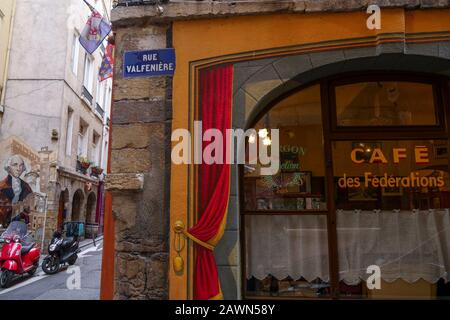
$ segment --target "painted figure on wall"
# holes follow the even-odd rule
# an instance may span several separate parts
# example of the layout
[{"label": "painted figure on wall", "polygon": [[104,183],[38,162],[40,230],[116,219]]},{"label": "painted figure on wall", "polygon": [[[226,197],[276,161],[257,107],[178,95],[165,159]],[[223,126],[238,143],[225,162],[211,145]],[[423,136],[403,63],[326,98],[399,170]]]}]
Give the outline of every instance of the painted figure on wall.
[{"label": "painted figure on wall", "polygon": [[4,168],[7,173],[7,177],[0,182],[0,224],[5,227],[11,221],[13,210],[13,206],[25,200],[27,196],[33,193],[32,189],[28,183],[21,179],[21,177],[26,170],[25,162],[20,155],[13,155],[8,159]]}]

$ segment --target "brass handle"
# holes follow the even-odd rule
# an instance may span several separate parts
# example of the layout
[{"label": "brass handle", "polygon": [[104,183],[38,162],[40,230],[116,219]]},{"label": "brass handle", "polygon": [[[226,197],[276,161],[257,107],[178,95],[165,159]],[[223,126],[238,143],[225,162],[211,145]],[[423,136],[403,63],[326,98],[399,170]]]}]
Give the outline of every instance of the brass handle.
[{"label": "brass handle", "polygon": [[178,220],[179,221],[176,221],[173,228],[175,233],[174,240],[174,249],[177,254],[175,258],[174,256],[173,263],[173,267],[175,272],[177,273],[181,273],[184,269],[184,261],[180,254],[180,252],[184,249],[186,241],[183,233],[185,228],[184,224],[182,221]]}]

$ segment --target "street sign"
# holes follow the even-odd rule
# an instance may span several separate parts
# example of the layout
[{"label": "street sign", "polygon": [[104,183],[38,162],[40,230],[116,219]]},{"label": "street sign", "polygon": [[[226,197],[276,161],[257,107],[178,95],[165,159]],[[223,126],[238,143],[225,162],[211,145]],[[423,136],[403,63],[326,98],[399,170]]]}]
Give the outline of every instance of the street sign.
[{"label": "street sign", "polygon": [[138,77],[169,76],[173,76],[175,69],[175,51],[172,47],[167,49],[150,50],[140,51],[130,51],[124,53],[123,74],[125,78],[132,77]]}]

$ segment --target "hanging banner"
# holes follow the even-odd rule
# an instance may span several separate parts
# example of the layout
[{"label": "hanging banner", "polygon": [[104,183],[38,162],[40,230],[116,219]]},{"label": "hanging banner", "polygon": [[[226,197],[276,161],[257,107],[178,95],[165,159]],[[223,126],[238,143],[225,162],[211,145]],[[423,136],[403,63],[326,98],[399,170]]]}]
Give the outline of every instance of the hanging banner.
[{"label": "hanging banner", "polygon": [[124,78],[133,77],[141,77],[166,76],[173,76],[175,69],[175,51],[172,47],[167,49],[150,50],[140,51],[132,51],[124,53],[124,59],[123,72]]}]

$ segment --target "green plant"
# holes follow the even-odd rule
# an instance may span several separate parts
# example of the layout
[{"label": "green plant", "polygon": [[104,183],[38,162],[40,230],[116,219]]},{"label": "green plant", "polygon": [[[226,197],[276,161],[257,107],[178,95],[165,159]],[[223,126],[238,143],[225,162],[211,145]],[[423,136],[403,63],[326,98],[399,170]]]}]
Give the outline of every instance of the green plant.
[{"label": "green plant", "polygon": [[80,161],[81,166],[85,168],[89,168],[89,166],[93,163],[85,156],[82,156],[78,157],[78,159],[79,163]]}]

